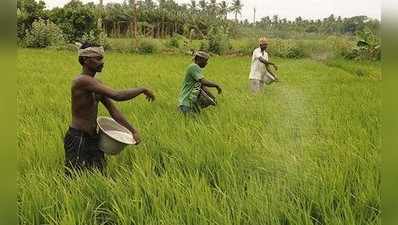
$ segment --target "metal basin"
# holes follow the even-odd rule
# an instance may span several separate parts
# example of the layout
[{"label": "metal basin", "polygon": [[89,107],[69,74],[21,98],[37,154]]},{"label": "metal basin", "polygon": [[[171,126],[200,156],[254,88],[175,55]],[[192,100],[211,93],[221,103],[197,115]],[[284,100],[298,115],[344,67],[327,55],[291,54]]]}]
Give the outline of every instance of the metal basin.
[{"label": "metal basin", "polygon": [[212,105],[212,106],[216,106],[216,100],[211,97],[202,89],[201,89],[198,97],[198,101],[201,108],[206,108]]},{"label": "metal basin", "polygon": [[131,132],[126,128],[118,123],[113,119],[109,117],[98,117],[97,122],[99,129],[99,149],[104,152],[108,154],[114,155],[118,154],[128,145],[132,145],[136,143]]},{"label": "metal basin", "polygon": [[268,73],[264,75],[263,79],[265,83],[269,85],[270,84],[274,82],[275,81],[275,77]]}]

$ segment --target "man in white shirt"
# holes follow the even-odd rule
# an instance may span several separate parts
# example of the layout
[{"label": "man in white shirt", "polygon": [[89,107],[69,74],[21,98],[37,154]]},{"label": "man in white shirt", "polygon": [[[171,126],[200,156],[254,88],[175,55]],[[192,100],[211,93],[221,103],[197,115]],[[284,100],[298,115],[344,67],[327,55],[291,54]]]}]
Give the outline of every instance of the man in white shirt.
[{"label": "man in white shirt", "polygon": [[259,39],[259,44],[260,46],[253,51],[252,59],[251,64],[251,69],[249,77],[250,81],[250,90],[255,93],[260,91],[264,86],[264,84],[269,84],[274,81],[278,81],[278,77],[271,71],[270,65],[272,65],[276,71],[278,69],[276,65],[269,61],[269,57],[266,51],[269,42],[267,38],[263,37]]}]

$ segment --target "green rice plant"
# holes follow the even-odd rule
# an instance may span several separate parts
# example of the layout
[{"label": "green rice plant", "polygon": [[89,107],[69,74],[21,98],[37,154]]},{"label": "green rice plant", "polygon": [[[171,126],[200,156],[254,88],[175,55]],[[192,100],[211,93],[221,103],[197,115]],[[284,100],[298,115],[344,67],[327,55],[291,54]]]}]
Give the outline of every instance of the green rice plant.
[{"label": "green rice plant", "polygon": [[[19,49],[17,61],[18,78],[17,103],[18,188],[17,203],[19,224],[85,225],[104,224],[165,224],[169,225],[192,224],[252,225],[265,224],[290,224],[381,225],[380,187],[381,137],[381,81],[373,78],[381,75],[380,64],[369,63],[366,68],[370,75],[356,76],[344,68],[358,68],[358,64],[345,60],[335,62],[341,67],[328,65],[312,59],[289,59],[275,58],[281,82],[265,87],[263,92],[253,96],[248,90],[248,80],[250,61],[247,57],[212,57],[204,71],[205,77],[222,84],[223,94],[217,97],[218,105],[203,112],[197,117],[185,117],[177,112],[177,99],[185,69],[191,62],[191,56],[157,54],[143,55],[106,52],[105,67],[101,77],[105,84],[118,89],[146,85],[154,90],[157,100],[150,104],[142,96],[128,102],[117,103],[117,107],[140,130],[143,143],[138,146],[129,146],[119,156],[107,157],[108,164],[105,176],[95,173],[82,175],[74,179],[63,177],[64,152],[62,140],[71,120],[70,103],[70,81],[81,71],[75,52],[48,50]],[[99,115],[109,115],[101,105]]]}]

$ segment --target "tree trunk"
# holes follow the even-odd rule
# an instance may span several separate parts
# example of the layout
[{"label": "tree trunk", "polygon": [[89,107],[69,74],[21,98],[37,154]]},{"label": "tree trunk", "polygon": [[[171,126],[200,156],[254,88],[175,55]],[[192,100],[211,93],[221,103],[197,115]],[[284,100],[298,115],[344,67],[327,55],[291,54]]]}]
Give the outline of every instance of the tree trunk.
[{"label": "tree trunk", "polygon": [[131,22],[129,25],[129,38],[132,38],[133,36],[133,31],[134,33],[133,29],[133,25]]},{"label": "tree trunk", "polygon": [[161,24],[161,38],[164,38],[165,29],[165,25],[163,21]]},{"label": "tree trunk", "polygon": [[113,37],[116,37],[116,22],[113,22],[113,30],[112,28]]}]

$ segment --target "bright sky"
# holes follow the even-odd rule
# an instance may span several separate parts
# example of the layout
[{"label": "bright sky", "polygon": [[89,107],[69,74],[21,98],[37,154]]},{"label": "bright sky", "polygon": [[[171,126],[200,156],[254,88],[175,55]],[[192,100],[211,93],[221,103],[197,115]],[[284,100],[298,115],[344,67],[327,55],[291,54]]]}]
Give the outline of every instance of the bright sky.
[{"label": "bright sky", "polygon": [[[365,15],[372,18],[381,19],[381,0],[240,0],[244,6],[241,18],[246,19],[253,20],[254,8],[256,8],[256,18],[258,19],[267,16],[272,17],[273,15],[277,15],[281,18],[293,19],[299,16],[303,18],[310,19],[324,18],[332,14],[336,16],[348,17],[361,15]],[[62,6],[70,0],[43,0],[50,9],[57,6]],[[104,4],[111,2],[123,2],[123,0],[104,0]],[[190,3],[190,0],[174,0],[179,3]],[[83,0],[83,2],[93,2],[98,3],[100,0]],[[225,0],[228,2],[232,2],[232,0]],[[221,0],[217,0],[217,2],[221,2]],[[231,13],[230,17],[233,17]]]}]

